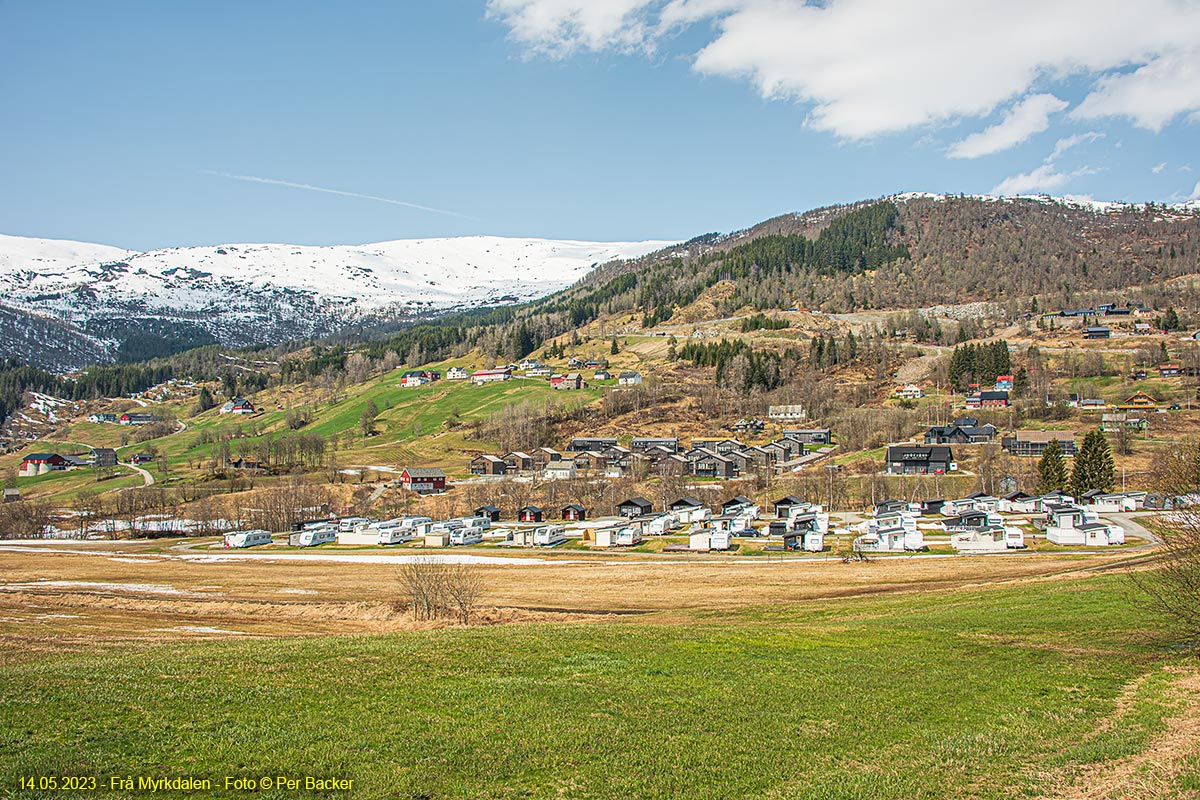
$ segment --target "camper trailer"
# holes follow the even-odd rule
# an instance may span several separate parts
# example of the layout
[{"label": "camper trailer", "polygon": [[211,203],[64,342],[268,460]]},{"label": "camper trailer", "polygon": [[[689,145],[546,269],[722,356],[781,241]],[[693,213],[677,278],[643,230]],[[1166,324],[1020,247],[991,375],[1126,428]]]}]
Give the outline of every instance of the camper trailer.
[{"label": "camper trailer", "polygon": [[451,545],[458,546],[477,544],[483,541],[483,529],[478,527],[466,527],[464,526],[450,531],[449,540]]},{"label": "camper trailer", "polygon": [[309,526],[301,530],[290,534],[288,544],[295,547],[307,547],[336,542],[338,530],[332,525]]},{"label": "camper trailer", "polygon": [[272,542],[271,532],[260,529],[259,530],[239,531],[232,532],[224,534],[224,547],[229,548],[245,548],[268,544]]},{"label": "camper trailer", "polygon": [[601,547],[628,546],[636,545],[642,542],[642,537],[639,526],[628,525],[619,527],[596,530],[596,546]]},{"label": "camper trailer", "polygon": [[533,537],[533,544],[536,546],[552,546],[560,544],[566,541],[566,537],[565,528],[561,525],[548,525],[537,528],[534,532]]},{"label": "camper trailer", "polygon": [[364,517],[347,517],[341,519],[338,523],[338,532],[350,532],[360,525],[365,525],[371,521]]}]

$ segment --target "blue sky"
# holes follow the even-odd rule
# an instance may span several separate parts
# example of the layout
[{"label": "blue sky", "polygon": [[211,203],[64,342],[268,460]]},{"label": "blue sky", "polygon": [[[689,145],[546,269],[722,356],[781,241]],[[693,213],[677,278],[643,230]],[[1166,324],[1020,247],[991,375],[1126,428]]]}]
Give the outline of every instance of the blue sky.
[{"label": "blue sky", "polygon": [[32,2],[0,1],[4,67],[0,74],[0,233],[102,242],[138,249],[244,241],[326,244],[477,234],[604,240],[677,239],[742,227],[780,213],[904,191],[1077,195],[1107,200],[1180,202],[1197,197],[1200,182],[1200,4],[1192,0],[1061,0],[1053,5],[1031,0],[824,0],[448,0],[444,2]]}]

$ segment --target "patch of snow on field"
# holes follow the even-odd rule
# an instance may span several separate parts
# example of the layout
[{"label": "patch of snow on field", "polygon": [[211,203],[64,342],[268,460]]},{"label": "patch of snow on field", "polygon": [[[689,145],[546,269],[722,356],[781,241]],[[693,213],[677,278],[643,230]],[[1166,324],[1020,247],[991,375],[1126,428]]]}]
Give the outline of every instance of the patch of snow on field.
[{"label": "patch of snow on field", "polygon": [[16,583],[0,585],[0,590],[13,591],[42,588],[77,588],[101,591],[110,591],[183,596],[194,595],[166,584],[107,583],[101,582],[57,580],[53,581],[39,581],[24,583]]}]

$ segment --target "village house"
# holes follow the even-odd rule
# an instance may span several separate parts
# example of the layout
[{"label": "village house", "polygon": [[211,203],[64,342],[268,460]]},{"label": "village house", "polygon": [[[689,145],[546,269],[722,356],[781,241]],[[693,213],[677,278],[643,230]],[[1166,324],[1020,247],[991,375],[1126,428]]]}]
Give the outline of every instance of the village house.
[{"label": "village house", "polygon": [[518,369],[522,371],[527,371],[532,369],[536,369],[542,366],[539,360],[535,358],[526,358],[519,361]]},{"label": "village house", "polygon": [[787,429],[782,432],[783,439],[789,439],[804,444],[826,445],[831,443],[831,429]]},{"label": "village house", "polygon": [[540,447],[533,451],[532,456],[535,469],[544,469],[551,464],[561,462],[563,459],[562,453],[553,448],[547,447]]},{"label": "village house", "polygon": [[1107,339],[1111,338],[1111,332],[1108,326],[1089,326],[1084,329],[1083,338],[1088,340]]},{"label": "village house", "polygon": [[588,451],[602,451],[608,447],[617,445],[618,441],[616,437],[576,437],[571,440],[568,449],[573,452]]},{"label": "village house", "polygon": [[1039,457],[1043,454],[1047,445],[1052,441],[1058,441],[1063,454],[1068,457],[1076,455],[1077,449],[1074,434],[1068,431],[1018,431],[1012,435],[1003,437],[1000,443],[1003,449],[1013,455]]},{"label": "village house", "polygon": [[1148,335],[1152,334],[1153,330],[1152,326],[1148,323],[1142,322],[1138,322],[1134,324],[1134,331],[1135,335]]},{"label": "village house", "polygon": [[629,371],[625,372],[621,372],[618,377],[618,385],[625,386],[636,385],[641,384],[643,380],[641,374],[635,371]]},{"label": "village house", "polygon": [[506,470],[506,463],[504,459],[494,455],[488,454],[481,454],[472,459],[469,465],[470,472],[474,475],[489,475],[493,476],[504,475]]},{"label": "village house", "polygon": [[114,448],[93,448],[90,452],[88,461],[90,465],[96,467],[114,467],[117,463],[117,454]]},{"label": "village house", "polygon": [[574,460],[561,459],[563,460],[549,462],[544,468],[544,477],[549,480],[573,480],[576,476],[576,464]]},{"label": "village house", "polygon": [[1013,390],[1015,384],[1014,375],[998,375],[994,384],[994,390],[1009,392]]},{"label": "village house", "polygon": [[886,470],[888,474],[901,474],[905,475],[918,474],[946,474],[956,469],[951,448],[947,446],[926,446],[895,445],[887,447],[886,462]]},{"label": "village house", "polygon": [[916,400],[924,397],[924,392],[917,384],[909,384],[908,385],[896,387],[894,391],[895,396],[903,400]]},{"label": "village house", "polygon": [[1102,415],[1100,430],[1106,433],[1119,432],[1122,428],[1132,431],[1145,431],[1148,427],[1148,421],[1145,417],[1127,414],[1128,413],[1106,413]]},{"label": "village house", "polygon": [[560,390],[577,390],[582,389],[585,385],[581,374],[577,372],[570,372],[572,373],[554,375],[550,377],[550,385],[553,389]]},{"label": "village house", "polygon": [[570,504],[562,508],[561,516],[564,521],[585,521],[587,518],[586,508],[579,504]]},{"label": "village house", "polygon": [[756,519],[758,510],[750,498],[743,495],[738,495],[721,504],[722,514],[748,514],[753,510],[752,517]]},{"label": "village house", "polygon": [[999,429],[989,423],[982,426],[970,426],[957,424],[931,427],[925,434],[924,441],[925,445],[944,444],[955,444],[962,445],[991,443]]},{"label": "village house", "polygon": [[600,381],[609,380],[613,379],[611,373],[606,370],[598,370],[594,372],[594,380]]},{"label": "village house", "polygon": [[513,474],[530,471],[534,468],[534,461],[532,456],[523,452],[518,451],[514,451],[504,455],[505,471],[506,474]]},{"label": "village house", "polygon": [[776,516],[781,518],[787,516],[790,509],[794,506],[807,505],[802,499],[794,495],[787,495],[774,501],[772,505]]},{"label": "village house", "polygon": [[221,406],[219,410],[219,414],[230,414],[247,415],[255,413],[256,410],[253,404],[247,399],[238,397],[228,401]]},{"label": "village house", "polygon": [[673,501],[668,507],[670,511],[682,525],[702,522],[710,516],[710,511],[697,498],[686,496]]},{"label": "village house", "polygon": [[452,381],[465,380],[470,377],[470,373],[465,368],[458,366],[448,368],[446,375],[446,379]]},{"label": "village house", "polygon": [[145,453],[138,453],[131,457],[130,463],[134,465],[139,465],[153,462],[154,458],[151,454]]},{"label": "village house", "polygon": [[736,467],[732,459],[705,448],[695,448],[685,454],[690,464],[692,474],[699,477],[726,479],[737,477]]},{"label": "village house", "polygon": [[630,449],[634,452],[645,452],[652,448],[664,448],[670,453],[678,452],[679,444],[678,438],[672,437],[634,437],[630,443]]},{"label": "village house", "polygon": [[1139,391],[1129,397],[1122,403],[1117,405],[1116,408],[1123,411],[1138,410],[1153,410],[1157,409],[1157,400],[1147,393],[1143,391]]},{"label": "village house", "polygon": [[88,422],[100,424],[109,424],[116,423],[117,419],[117,415],[114,413],[92,413],[87,418]]},{"label": "village house", "polygon": [[1180,364],[1163,364],[1158,367],[1159,374],[1161,378],[1178,377],[1182,374],[1182,370]]},{"label": "village house", "polygon": [[992,407],[1007,407],[1009,404],[1009,393],[1006,391],[981,391],[970,395],[965,398],[965,407],[974,409]]},{"label": "village house", "polygon": [[428,494],[442,492],[446,487],[446,475],[441,468],[406,468],[401,471],[400,481],[403,488],[422,494]]},{"label": "village house", "polygon": [[594,450],[586,450],[575,453],[574,458],[574,464],[577,470],[585,472],[602,468],[606,465],[606,460],[602,453]]},{"label": "village house", "polygon": [[476,385],[482,385],[495,382],[507,381],[512,379],[512,371],[506,367],[501,368],[477,370],[471,374],[471,381]]}]

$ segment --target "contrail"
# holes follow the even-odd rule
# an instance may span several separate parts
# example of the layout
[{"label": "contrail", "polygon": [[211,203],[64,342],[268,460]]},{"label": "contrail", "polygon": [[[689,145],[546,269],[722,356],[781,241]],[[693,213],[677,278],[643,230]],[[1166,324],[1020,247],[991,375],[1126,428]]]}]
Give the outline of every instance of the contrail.
[{"label": "contrail", "polygon": [[274,185],[374,201],[440,214],[469,219],[473,218],[455,211],[441,209],[395,199],[329,188],[282,180],[248,175],[241,175],[212,170],[204,170],[208,174],[234,180]]}]

